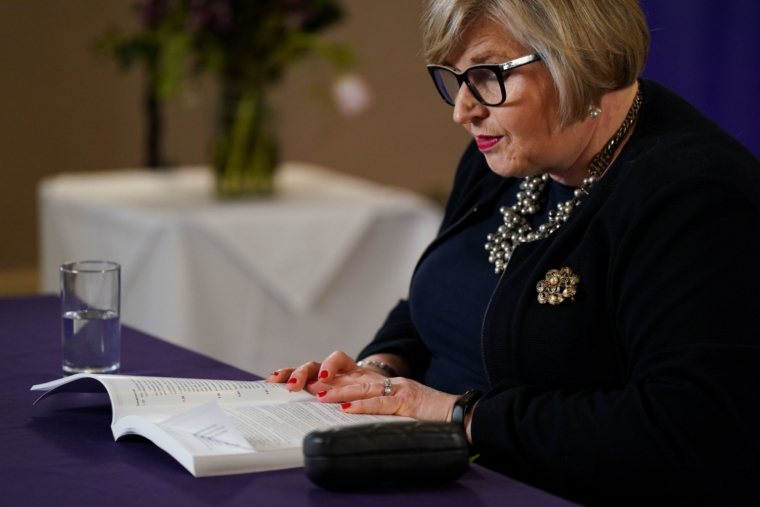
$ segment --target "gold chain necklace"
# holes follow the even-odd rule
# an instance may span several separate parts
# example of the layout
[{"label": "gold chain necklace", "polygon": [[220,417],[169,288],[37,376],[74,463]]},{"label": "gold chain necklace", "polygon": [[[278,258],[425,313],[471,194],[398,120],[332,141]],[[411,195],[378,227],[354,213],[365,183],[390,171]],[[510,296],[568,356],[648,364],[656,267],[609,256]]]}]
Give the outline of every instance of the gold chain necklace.
[{"label": "gold chain necklace", "polygon": [[602,176],[609,166],[615,151],[638,117],[643,101],[643,93],[640,86],[637,94],[621,126],[606,145],[594,158],[589,167],[589,177],[584,180],[581,188],[575,189],[573,199],[557,204],[557,209],[549,212],[549,222],[540,225],[534,232],[527,217],[537,214],[546,198],[544,194],[550,175],[544,174],[527,177],[520,184],[520,190],[517,194],[517,203],[510,207],[501,207],[499,212],[503,215],[504,225],[500,226],[496,232],[488,235],[485,247],[489,254],[489,262],[494,265],[495,274],[503,273],[516,248],[521,244],[546,238],[560,227],[581,202],[581,197],[589,194],[595,182]]}]

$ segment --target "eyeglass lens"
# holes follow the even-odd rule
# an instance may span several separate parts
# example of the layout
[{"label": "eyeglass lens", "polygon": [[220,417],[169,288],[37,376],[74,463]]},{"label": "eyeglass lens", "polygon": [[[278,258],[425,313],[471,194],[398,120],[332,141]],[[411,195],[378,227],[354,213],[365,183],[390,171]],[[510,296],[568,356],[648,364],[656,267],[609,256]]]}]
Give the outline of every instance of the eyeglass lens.
[{"label": "eyeglass lens", "polygon": [[[475,88],[480,96],[479,98],[486,104],[497,104],[503,102],[502,91],[497,74],[492,69],[480,68],[475,67],[467,71],[466,76],[471,85]],[[436,84],[446,100],[452,105],[454,105],[460,88],[455,74],[445,69],[436,69],[434,74]]]}]

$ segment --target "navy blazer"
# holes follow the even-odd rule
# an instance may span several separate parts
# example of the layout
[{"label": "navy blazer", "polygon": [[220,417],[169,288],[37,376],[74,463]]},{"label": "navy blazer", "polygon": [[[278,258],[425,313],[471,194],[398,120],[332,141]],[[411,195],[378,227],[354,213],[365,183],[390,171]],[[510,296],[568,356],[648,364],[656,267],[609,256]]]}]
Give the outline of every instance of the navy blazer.
[{"label": "navy blazer", "polygon": [[[548,238],[519,246],[495,290],[483,318],[482,355],[490,389],[473,412],[472,436],[482,464],[581,503],[608,505],[672,502],[698,504],[742,503],[760,499],[760,324],[756,316],[760,310],[760,163],[745,148],[673,92],[651,81],[641,80],[644,102],[634,133],[610,168],[563,226]],[[427,252],[468,223],[517,181],[492,173],[473,142],[460,162],[440,234]],[[411,363],[414,378],[421,378],[431,354],[417,336],[407,302],[401,300],[361,357],[380,352],[398,353]],[[537,302],[536,284],[551,270],[569,267],[581,277],[575,301],[554,306]]]}]

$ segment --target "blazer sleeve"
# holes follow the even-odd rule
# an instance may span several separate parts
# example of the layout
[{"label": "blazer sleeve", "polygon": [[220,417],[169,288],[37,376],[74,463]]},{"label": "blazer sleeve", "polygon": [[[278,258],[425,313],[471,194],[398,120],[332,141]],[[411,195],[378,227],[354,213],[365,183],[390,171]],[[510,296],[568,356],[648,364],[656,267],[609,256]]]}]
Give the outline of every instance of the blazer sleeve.
[{"label": "blazer sleeve", "polygon": [[398,355],[406,359],[412,371],[411,378],[419,380],[423,377],[430,360],[430,352],[420,339],[413,324],[407,300],[400,300],[396,306],[390,313],[385,322],[376,335],[373,341],[359,353],[358,360],[378,353],[390,353]]},{"label": "blazer sleeve", "polygon": [[549,485],[577,501],[579,492],[593,491],[597,498],[637,498],[656,492],[661,502],[687,503],[683,492],[690,492],[698,504],[709,498],[760,497],[760,481],[748,492],[747,471],[758,470],[760,443],[760,352],[758,310],[760,282],[760,213],[753,197],[733,181],[711,177],[695,177],[659,188],[632,219],[623,244],[613,262],[608,285],[609,310],[613,318],[615,340],[622,352],[619,360],[625,383],[619,389],[558,390],[536,385],[518,385],[510,381],[494,386],[473,412],[472,433],[475,447],[491,465],[512,476],[540,486]]}]

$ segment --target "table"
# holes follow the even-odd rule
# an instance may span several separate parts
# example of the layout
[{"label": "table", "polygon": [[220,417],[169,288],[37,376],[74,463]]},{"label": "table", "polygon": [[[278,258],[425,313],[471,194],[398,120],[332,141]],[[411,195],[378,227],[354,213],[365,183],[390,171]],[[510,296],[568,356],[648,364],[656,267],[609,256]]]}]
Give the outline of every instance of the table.
[{"label": "table", "polygon": [[[333,493],[322,490],[308,481],[301,469],[196,479],[172,458],[150,442],[138,438],[114,443],[110,428],[110,410],[106,396],[93,394],[58,394],[32,407],[36,394],[29,391],[30,386],[60,377],[60,326],[58,297],[0,298],[0,450],[0,504],[26,506],[138,505],[145,507],[176,505],[187,507],[210,505],[250,507],[260,505],[347,507],[401,507],[427,505],[439,507],[568,506],[574,504],[475,465],[455,484],[434,488],[404,488],[387,486],[359,493]],[[253,375],[126,327],[123,331],[122,374],[246,380],[256,380]]]},{"label": "table", "polygon": [[38,189],[40,214],[41,276],[43,292],[58,293],[58,265],[71,260],[102,259],[122,263],[122,321],[140,330],[251,372],[262,372],[324,358],[335,349],[357,354],[372,337],[398,299],[406,296],[414,265],[427,244],[434,238],[441,219],[439,207],[407,191],[385,187],[307,164],[287,163],[279,171],[275,198],[250,201],[220,201],[214,197],[212,172],[200,167],[159,173],[137,170],[78,175],[61,175],[42,181]]}]

